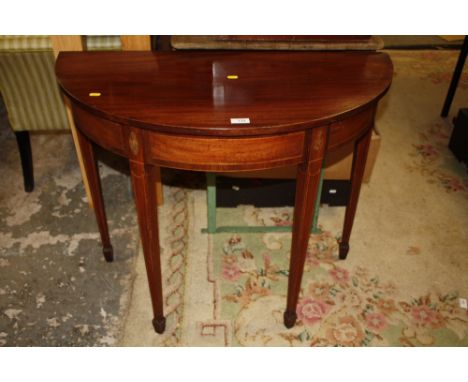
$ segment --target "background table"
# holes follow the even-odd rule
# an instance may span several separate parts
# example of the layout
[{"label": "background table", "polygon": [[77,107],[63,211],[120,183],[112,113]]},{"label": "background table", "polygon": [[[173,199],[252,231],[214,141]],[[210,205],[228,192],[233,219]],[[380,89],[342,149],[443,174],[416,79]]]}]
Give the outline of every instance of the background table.
[{"label": "background table", "polygon": [[129,159],[133,187],[154,315],[153,324],[156,332],[161,333],[166,329],[163,307],[154,170],[157,166],[200,171],[247,171],[298,165],[287,302],[284,320],[286,327],[292,327],[296,320],[296,310],[321,168],[328,153],[350,142],[355,142],[352,171],[350,200],[346,209],[342,238],[339,244],[339,257],[344,260],[349,250],[349,242],[378,101],[389,88],[392,76],[392,64],[387,54],[370,52],[209,52],[99,52],[61,53],[56,64],[56,74],[61,88],[70,99],[94,206],[106,260],[113,261],[113,251],[110,241],[93,145],[97,144]]}]

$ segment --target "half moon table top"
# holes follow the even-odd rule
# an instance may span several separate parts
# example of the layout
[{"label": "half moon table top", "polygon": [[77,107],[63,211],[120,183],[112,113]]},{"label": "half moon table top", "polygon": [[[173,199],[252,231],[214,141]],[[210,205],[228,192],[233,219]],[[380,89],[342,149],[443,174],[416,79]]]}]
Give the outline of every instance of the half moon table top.
[{"label": "half moon table top", "polygon": [[92,113],[113,121],[165,133],[213,136],[242,136],[286,133],[334,122],[360,111],[379,100],[390,86],[393,71],[391,61],[387,54],[375,52],[320,52],[190,51],[170,52],[61,52],[56,63],[56,74],[62,90],[77,104]]},{"label": "half moon table top", "polygon": [[183,52],[60,52],[56,65],[56,72],[61,88],[69,96],[76,127],[76,135],[90,189],[106,261],[112,261],[113,257],[94,147],[98,145],[128,158],[153,309],[153,325],[157,333],[165,331],[165,323],[157,216],[155,212],[157,169],[163,167],[202,171],[246,171],[297,165],[295,204],[286,307],[283,317],[285,326],[290,329],[298,319],[296,311],[309,237],[320,181],[320,174],[328,153],[344,143],[353,142],[353,161],[350,191],[339,248],[339,259],[345,259],[349,250],[349,241],[367,156],[378,101],[390,86],[392,75],[392,64],[387,54],[371,52],[281,52],[225,51]]}]

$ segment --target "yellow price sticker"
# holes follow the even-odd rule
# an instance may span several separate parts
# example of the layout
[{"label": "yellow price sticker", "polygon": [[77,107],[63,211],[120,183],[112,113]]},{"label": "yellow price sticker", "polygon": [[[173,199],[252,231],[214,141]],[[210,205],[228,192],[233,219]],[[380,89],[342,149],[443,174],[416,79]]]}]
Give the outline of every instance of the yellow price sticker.
[{"label": "yellow price sticker", "polygon": [[89,95],[91,97],[97,97],[101,96],[101,93],[97,92],[90,92]]}]

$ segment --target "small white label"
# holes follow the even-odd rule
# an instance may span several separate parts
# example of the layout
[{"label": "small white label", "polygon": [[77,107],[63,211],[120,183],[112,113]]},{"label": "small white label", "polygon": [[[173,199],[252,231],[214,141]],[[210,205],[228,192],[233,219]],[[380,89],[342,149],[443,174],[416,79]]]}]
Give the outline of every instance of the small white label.
[{"label": "small white label", "polygon": [[230,118],[231,124],[250,124],[250,118]]},{"label": "small white label", "polygon": [[335,189],[330,189],[329,192],[331,194],[336,194],[337,190]]},{"label": "small white label", "polygon": [[459,298],[459,302],[460,308],[464,309],[468,309],[467,299],[463,298]]}]

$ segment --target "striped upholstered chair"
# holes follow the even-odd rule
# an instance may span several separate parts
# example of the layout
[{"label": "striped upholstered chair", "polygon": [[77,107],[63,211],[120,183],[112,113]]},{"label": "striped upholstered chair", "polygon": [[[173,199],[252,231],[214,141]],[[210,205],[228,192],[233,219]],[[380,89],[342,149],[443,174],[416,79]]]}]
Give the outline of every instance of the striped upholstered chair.
[{"label": "striped upholstered chair", "polygon": [[[30,192],[34,189],[34,181],[31,149],[29,135],[29,131],[49,131],[70,130],[70,125],[63,99],[57,86],[54,71],[54,64],[55,60],[52,39],[48,36],[0,36],[0,91],[6,107],[10,124],[16,136],[18,144],[23,172],[25,191]],[[83,39],[83,46],[89,50],[121,50],[121,40],[119,36],[88,36]]]}]

